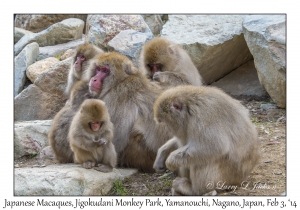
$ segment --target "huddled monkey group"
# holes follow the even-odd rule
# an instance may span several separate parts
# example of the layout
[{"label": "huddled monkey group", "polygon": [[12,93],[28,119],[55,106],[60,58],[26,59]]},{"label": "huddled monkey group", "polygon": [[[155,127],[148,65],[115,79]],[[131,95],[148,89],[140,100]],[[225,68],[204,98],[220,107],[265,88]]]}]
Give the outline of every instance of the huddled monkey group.
[{"label": "huddled monkey group", "polygon": [[66,104],[55,116],[48,138],[56,159],[63,163],[79,163],[86,169],[92,168],[104,172],[110,172],[115,167],[128,167],[137,168],[141,171],[162,173],[167,169],[175,172],[177,176],[172,183],[172,195],[202,195],[213,189],[207,189],[207,183],[226,182],[227,185],[241,184],[247,177],[259,159],[259,153],[257,132],[255,127],[250,120],[248,110],[236,100],[217,88],[203,85],[203,81],[197,69],[184,49],[175,43],[163,38],[155,38],[143,46],[138,67],[127,57],[117,52],[105,52],[92,44],[86,43],[77,47],[69,73],[66,92],[69,98]]}]

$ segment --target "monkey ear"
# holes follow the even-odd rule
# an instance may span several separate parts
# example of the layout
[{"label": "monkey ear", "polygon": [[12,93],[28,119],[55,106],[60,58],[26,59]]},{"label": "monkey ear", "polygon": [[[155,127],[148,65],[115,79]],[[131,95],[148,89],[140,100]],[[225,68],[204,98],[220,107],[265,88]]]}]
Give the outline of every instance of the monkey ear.
[{"label": "monkey ear", "polygon": [[138,70],[136,69],[138,68],[134,67],[132,63],[128,62],[123,62],[122,65],[122,67],[126,74],[131,75],[136,74]]},{"label": "monkey ear", "polygon": [[172,103],[171,101],[170,107],[172,111],[179,112],[182,110],[182,103],[181,103],[178,101],[173,101]]},{"label": "monkey ear", "polygon": [[175,49],[174,48],[175,46],[174,45],[170,45],[168,48],[170,54],[173,55],[175,54]]}]

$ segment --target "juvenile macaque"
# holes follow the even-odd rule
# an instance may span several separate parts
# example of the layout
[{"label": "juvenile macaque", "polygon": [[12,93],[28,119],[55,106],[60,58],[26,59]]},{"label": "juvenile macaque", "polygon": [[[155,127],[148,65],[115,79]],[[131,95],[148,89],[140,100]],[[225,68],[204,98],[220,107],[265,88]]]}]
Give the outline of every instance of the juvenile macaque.
[{"label": "juvenile macaque", "polygon": [[149,81],[133,64],[126,56],[116,52],[110,52],[97,55],[91,62],[90,68],[87,71],[87,80],[90,80],[89,84],[90,96],[103,100],[106,105],[113,124],[115,128],[115,133],[113,143],[118,154],[119,158],[119,164],[122,166],[128,166],[137,168],[142,171],[149,172],[153,171],[153,164],[158,148],[172,137],[170,132],[163,126],[157,126],[153,118],[153,105],[155,100],[161,92],[161,88],[157,85]]},{"label": "juvenile macaque", "polygon": [[140,63],[141,69],[145,75],[146,74],[148,78],[157,82],[161,86],[165,89],[171,87],[182,85],[189,85],[202,86],[202,79],[197,69],[194,65],[192,61],[186,51],[177,44],[161,37],[158,37],[153,39],[144,46],[142,50],[140,58]]},{"label": "juvenile macaque", "polygon": [[175,136],[171,139],[158,150],[157,156],[153,167],[158,172],[164,171],[166,167],[172,171],[183,168],[188,168],[190,176],[180,175],[173,182],[172,189],[173,195],[201,195],[212,190],[210,186],[217,186],[217,182],[226,182],[226,185],[236,185],[241,186],[253,168],[257,164],[259,157],[259,152],[258,148],[259,144],[256,129],[249,118],[248,110],[237,101],[229,96],[219,89],[212,87],[179,86],[167,90],[159,96],[154,105],[154,116],[156,121],[169,127]]},{"label": "juvenile macaque", "polygon": [[69,130],[70,125],[73,118],[83,101],[87,98],[89,98],[89,92],[88,94],[89,89],[87,83],[83,81],[79,81],[74,84],[72,89],[70,99],[68,103],[57,113],[53,120],[51,128],[48,134],[48,140],[51,147],[54,153],[55,158],[60,162],[65,163],[69,163],[74,162],[74,155],[70,147],[69,142],[67,138]]},{"label": "juvenile macaque", "polygon": [[74,153],[75,157],[75,161],[81,164],[84,168],[88,168],[97,167],[96,169],[103,172],[110,172],[116,166],[117,162],[117,156],[114,145],[112,144],[113,136],[113,124],[111,123],[109,115],[104,102],[100,100],[94,99],[86,99],[82,104],[80,108],[74,117],[70,126],[70,130],[68,136],[70,143],[71,149]]},{"label": "juvenile macaque", "polygon": [[78,81],[82,79],[82,76],[87,68],[89,64],[90,59],[91,59],[96,55],[103,52],[101,49],[90,43],[85,43],[80,45],[76,48],[76,52],[74,54],[71,67],[69,71],[68,78],[68,80],[66,90],[66,94],[69,96],[71,90],[74,84]]}]

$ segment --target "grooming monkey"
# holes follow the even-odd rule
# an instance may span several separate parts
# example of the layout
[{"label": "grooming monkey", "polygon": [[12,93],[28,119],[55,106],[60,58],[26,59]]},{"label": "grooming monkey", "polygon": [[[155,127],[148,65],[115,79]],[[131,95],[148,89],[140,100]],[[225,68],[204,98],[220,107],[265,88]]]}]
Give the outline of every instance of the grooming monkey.
[{"label": "grooming monkey", "polygon": [[112,144],[113,136],[113,124],[111,123],[109,115],[104,102],[100,100],[94,99],[86,99],[82,104],[80,108],[75,115],[71,123],[69,132],[68,137],[70,144],[71,149],[74,153],[75,157],[75,161],[83,165],[84,168],[91,168],[96,166],[96,169],[103,172],[110,172],[116,166],[117,162],[117,156],[114,145]]},{"label": "grooming monkey", "polygon": [[150,82],[133,64],[126,56],[116,52],[108,52],[96,56],[92,59],[91,64],[87,72],[85,80],[90,80],[89,84],[90,96],[103,100],[106,105],[113,124],[115,128],[115,133],[113,143],[118,154],[119,158],[119,165],[124,166],[128,166],[137,168],[141,171],[148,172],[153,172],[153,164],[158,148],[173,136],[164,126],[157,126],[153,118],[153,105],[155,100],[162,90],[158,85]]},{"label": "grooming monkey", "polygon": [[182,49],[179,45],[164,38],[157,37],[148,42],[143,48],[141,53],[140,60],[140,65],[141,69],[146,76],[151,80],[155,81],[165,89],[171,87],[182,85],[187,85],[202,86],[202,78],[193,63],[189,56],[184,49]]},{"label": "grooming monkey", "polygon": [[74,154],[71,149],[67,138],[69,130],[70,125],[73,118],[83,101],[88,97],[88,93],[89,89],[87,83],[83,81],[77,81],[74,85],[71,91],[71,95],[69,101],[56,115],[53,120],[51,128],[48,134],[48,140],[51,147],[54,153],[55,158],[60,162],[65,163],[70,163],[74,162]]},{"label": "grooming monkey", "polygon": [[173,182],[172,189],[173,195],[201,195],[213,189],[207,189],[207,185],[217,186],[218,181],[226,182],[226,185],[240,185],[247,177],[259,159],[259,152],[258,148],[259,144],[256,129],[250,120],[248,110],[237,101],[229,96],[219,89],[212,87],[178,86],[167,90],[159,96],[154,105],[154,112],[155,120],[160,124],[164,124],[170,128],[175,137],[171,139],[158,150],[157,156],[153,167],[158,172],[163,172],[166,167],[170,170],[174,171],[183,167],[189,169],[189,176],[179,176]]},{"label": "grooming monkey", "polygon": [[103,52],[101,49],[90,43],[85,43],[80,45],[76,48],[76,52],[74,53],[71,67],[69,71],[67,85],[65,93],[69,96],[72,88],[74,84],[78,81],[82,79],[82,76],[87,68],[89,64],[90,58],[91,60],[94,56]]}]

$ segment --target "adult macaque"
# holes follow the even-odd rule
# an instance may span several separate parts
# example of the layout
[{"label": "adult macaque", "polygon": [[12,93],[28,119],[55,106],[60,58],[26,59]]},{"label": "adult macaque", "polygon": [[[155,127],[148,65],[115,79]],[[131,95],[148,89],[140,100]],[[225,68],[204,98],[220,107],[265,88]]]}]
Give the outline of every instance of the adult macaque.
[{"label": "adult macaque", "polygon": [[74,54],[71,67],[69,71],[68,78],[67,86],[65,91],[68,97],[74,84],[78,81],[82,79],[82,75],[83,75],[89,64],[90,59],[91,59],[96,55],[103,52],[101,49],[90,43],[85,43],[80,45],[76,48],[76,52]]},{"label": "adult macaque", "polygon": [[115,127],[115,133],[113,143],[119,156],[119,162],[121,166],[124,165],[137,168],[142,171],[148,172],[153,170],[152,166],[156,155],[157,149],[172,137],[169,131],[163,126],[157,126],[153,118],[153,105],[155,100],[162,90],[158,85],[151,83],[133,64],[127,57],[116,52],[110,52],[97,55],[91,62],[90,68],[87,71],[87,80],[90,80],[89,85],[90,95],[95,98],[101,99],[105,102],[112,121]]},{"label": "adult macaque", "polygon": [[217,182],[224,182],[230,186],[236,185],[240,186],[257,163],[259,158],[258,140],[256,128],[250,120],[248,110],[237,101],[229,96],[219,89],[212,87],[179,86],[167,90],[159,96],[154,105],[154,115],[156,121],[169,127],[175,137],[171,139],[158,150],[157,156],[153,167],[158,172],[164,171],[166,167],[172,171],[183,168],[188,168],[189,172],[189,176],[181,175],[173,181],[172,189],[173,195],[201,195],[212,190],[211,186],[217,186]]},{"label": "adult macaque", "polygon": [[148,42],[143,48],[141,54],[140,59],[140,63],[141,69],[145,75],[146,74],[148,78],[155,81],[165,89],[171,87],[182,85],[189,85],[202,86],[202,79],[197,69],[194,65],[192,61],[186,51],[177,44],[168,40],[163,38],[157,37]]},{"label": "adult macaque", "polygon": [[53,120],[51,128],[48,134],[48,140],[51,147],[54,153],[55,158],[60,162],[65,163],[69,163],[74,162],[74,154],[71,149],[69,142],[67,138],[69,130],[70,125],[73,118],[80,106],[85,99],[89,97],[88,90],[89,92],[88,84],[83,81],[79,81],[74,84],[72,89],[70,99],[68,103],[57,113]]},{"label": "adult macaque", "polygon": [[77,112],[72,121],[69,132],[68,137],[70,144],[71,149],[74,153],[75,157],[75,161],[83,165],[84,168],[91,168],[96,166],[96,169],[103,172],[110,172],[116,166],[117,162],[117,156],[114,145],[112,144],[113,136],[113,124],[111,123],[109,115],[104,102],[100,100],[94,99],[86,99],[82,104],[80,108]]}]

